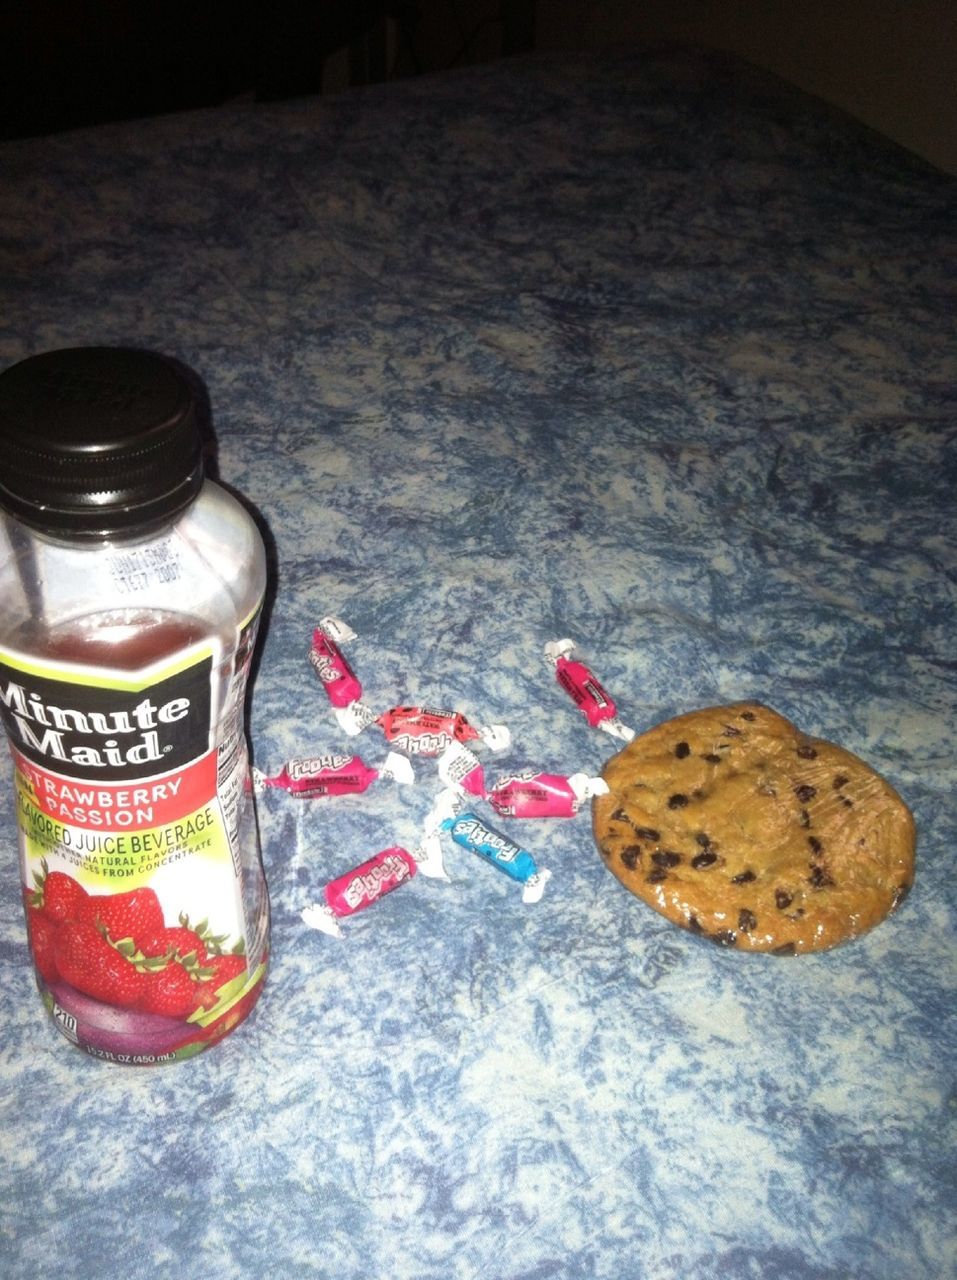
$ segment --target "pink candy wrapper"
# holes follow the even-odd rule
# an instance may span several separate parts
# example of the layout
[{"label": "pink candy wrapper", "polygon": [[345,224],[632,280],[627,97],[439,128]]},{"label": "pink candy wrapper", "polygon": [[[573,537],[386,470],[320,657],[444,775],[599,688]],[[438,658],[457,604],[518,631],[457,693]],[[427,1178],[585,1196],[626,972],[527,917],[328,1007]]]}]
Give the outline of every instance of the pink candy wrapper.
[{"label": "pink candy wrapper", "polygon": [[362,693],[361,684],[343,654],[336,639],[343,641],[355,638],[355,633],[334,618],[322,619],[314,630],[310,654],[310,662],[323,685],[332,706],[336,708],[343,708],[360,698]]},{"label": "pink candy wrapper", "polygon": [[555,665],[556,678],[585,716],[590,725],[627,742],[635,736],[634,731],[623,724],[618,717],[616,704],[586,664],[569,656],[577,649],[573,640],[565,639],[546,643],[544,656]]},{"label": "pink candy wrapper", "polygon": [[321,620],[314,631],[309,658],[324,687],[340,728],[349,736],[356,736],[375,723],[392,745],[409,755],[437,756],[453,741],[465,742],[479,739],[492,750],[502,750],[510,744],[510,734],[505,725],[473,726],[462,713],[420,707],[398,706],[378,715],[362,701],[362,686],[343,654],[340,645],[356,638],[356,634],[342,620],[329,616]]},{"label": "pink candy wrapper", "polygon": [[608,788],[603,779],[578,773],[568,776],[546,773],[528,769],[500,778],[490,789],[486,788],[483,765],[464,744],[453,743],[438,760],[438,773],[442,782],[460,797],[478,797],[487,801],[500,816],[522,818],[574,817],[585,801],[595,795],[607,793]]},{"label": "pink candy wrapper", "polygon": [[340,727],[350,736],[355,736],[375,720],[375,715],[361,702],[362,686],[339,646],[356,638],[355,632],[339,619],[329,616],[321,620],[314,630],[309,659],[326,692]]},{"label": "pink candy wrapper", "polygon": [[447,879],[440,855],[434,848],[415,858],[401,846],[392,846],[374,855],[357,867],[327,883],[323,890],[324,902],[310,905],[301,911],[301,918],[308,926],[336,937],[342,937],[338,921],[367,908],[386,894],[408,882],[418,873],[435,878]]},{"label": "pink candy wrapper", "polygon": [[595,795],[607,794],[608,788],[603,779],[579,773],[567,777],[553,774],[525,770],[499,779],[484,797],[500,816],[519,818],[572,817],[576,815],[584,802]]},{"label": "pink candy wrapper", "polygon": [[404,757],[394,752],[388,755],[379,769],[366,766],[360,757],[330,754],[290,760],[277,775],[267,776],[256,770],[252,773],[256,790],[267,788],[281,789],[298,798],[328,797],[362,793],[377,780],[390,780],[408,785],[415,781],[411,763]]}]

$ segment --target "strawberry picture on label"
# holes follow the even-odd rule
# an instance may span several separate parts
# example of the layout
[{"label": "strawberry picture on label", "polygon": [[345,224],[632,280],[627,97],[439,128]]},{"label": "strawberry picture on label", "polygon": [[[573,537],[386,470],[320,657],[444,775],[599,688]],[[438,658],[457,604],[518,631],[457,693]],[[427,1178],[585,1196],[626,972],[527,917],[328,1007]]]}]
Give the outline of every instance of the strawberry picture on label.
[{"label": "strawberry picture on label", "polygon": [[137,1007],[144,1011],[174,1018],[187,1018],[196,1010],[199,999],[199,985],[181,963],[174,959],[167,962],[160,968],[146,974],[143,989]]},{"label": "strawberry picture on label", "polygon": [[104,1003],[124,1008],[136,1006],[143,996],[145,975],[118,950],[112,946],[108,938],[90,923],[66,921],[57,930],[54,945],[54,959],[61,978],[79,991]]},{"label": "strawberry picture on label", "polygon": [[35,889],[30,892],[30,905],[42,910],[46,918],[55,921],[81,919],[88,893],[72,876],[60,871],[50,871],[44,858],[41,863],[41,871],[34,875]]},{"label": "strawberry picture on label", "polygon": [[36,968],[47,983],[55,982],[59,976],[54,956],[54,945],[57,926],[55,921],[45,914],[43,910],[33,907],[28,907],[27,914],[28,935]]},{"label": "strawberry picture on label", "polygon": [[135,940],[164,926],[163,911],[155,891],[147,886],[117,894],[87,896],[83,904],[79,918],[104,929],[115,939],[131,938]]},{"label": "strawberry picture on label", "polygon": [[146,932],[138,938],[139,947],[146,957],[176,956],[189,968],[189,961],[202,964],[207,954],[203,938],[194,930],[181,924],[174,926],[164,926],[158,929]]},{"label": "strawberry picture on label", "polygon": [[49,870],[44,860],[32,887],[23,889],[28,929],[36,970],[61,1007],[79,999],[88,1018],[100,1007],[111,1034],[125,1027],[147,1042],[153,1035],[174,1046],[190,1042],[190,1028],[200,1040],[221,1034],[215,1016],[243,1005],[248,965],[240,944],[227,951],[228,935],[215,935],[205,920],[194,926],[183,912],[175,923],[167,923],[158,895],[148,886],[113,894],[91,894],[67,872]]},{"label": "strawberry picture on label", "polygon": [[219,999],[219,992],[225,985],[246,972],[247,964],[245,956],[238,954],[225,954],[210,958],[204,968],[212,973],[203,983],[200,992],[200,1001],[203,1008],[207,1010],[214,1008]]}]

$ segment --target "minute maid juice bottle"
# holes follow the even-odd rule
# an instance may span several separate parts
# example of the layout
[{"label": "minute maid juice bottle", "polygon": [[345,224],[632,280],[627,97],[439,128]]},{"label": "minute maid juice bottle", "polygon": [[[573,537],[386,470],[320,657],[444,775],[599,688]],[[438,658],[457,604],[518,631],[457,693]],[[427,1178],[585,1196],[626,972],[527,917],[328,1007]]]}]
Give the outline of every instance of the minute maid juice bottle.
[{"label": "minute maid juice bottle", "polygon": [[116,348],[76,348],[36,355],[0,373],[0,708],[14,762],[22,885],[28,932],[40,993],[60,1032],[91,1055],[117,1063],[150,1064],[188,1057],[217,1041],[245,1018],[260,994],[268,960],[269,908],[261,862],[244,726],[244,696],[266,578],[263,542],[245,509],[205,475],[191,385],[175,365],[158,355]]}]

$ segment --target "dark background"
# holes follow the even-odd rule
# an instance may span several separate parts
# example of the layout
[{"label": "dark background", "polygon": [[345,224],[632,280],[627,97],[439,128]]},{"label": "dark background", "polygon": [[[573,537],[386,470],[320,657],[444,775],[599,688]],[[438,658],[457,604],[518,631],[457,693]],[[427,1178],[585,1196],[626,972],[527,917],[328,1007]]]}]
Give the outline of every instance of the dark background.
[{"label": "dark background", "polygon": [[584,50],[622,43],[671,41],[705,45],[734,53],[831,102],[953,174],[957,166],[957,0],[681,0],[191,0],[0,0],[0,139],[27,136],[107,121],[215,105],[236,98],[265,101],[342,90],[538,50]]},{"label": "dark background", "polygon": [[371,83],[531,50],[534,44],[535,0],[507,0],[503,3],[423,3],[410,0],[138,0],[31,0],[6,7],[0,34],[0,137],[35,135],[88,124],[213,105],[244,95],[264,101],[329,91],[328,60],[338,54],[334,88]]}]

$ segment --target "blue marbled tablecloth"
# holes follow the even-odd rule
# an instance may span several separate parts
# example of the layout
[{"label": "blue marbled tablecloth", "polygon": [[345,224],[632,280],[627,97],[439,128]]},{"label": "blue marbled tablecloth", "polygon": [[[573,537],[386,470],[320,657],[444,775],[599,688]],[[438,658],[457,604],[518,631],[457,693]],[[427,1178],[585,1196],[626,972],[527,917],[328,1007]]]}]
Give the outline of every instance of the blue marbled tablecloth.
[{"label": "blue marbled tablecloth", "polygon": [[[161,349],[192,366],[208,387],[221,475],[257,508],[273,542],[276,583],[249,720],[256,764],[271,770],[293,754],[350,750],[305,659],[313,622],[337,613],[359,633],[349,653],[374,707],[423,701],[511,727],[501,766],[597,771],[615,744],[587,727],[541,657],[547,640],[574,637],[634,728],[712,702],[755,697],[864,756],[903,792],[919,824],[917,885],[899,913],[845,949],[788,961],[721,950],[673,927],[623,890],[595,853],[587,816],[509,826],[554,874],[537,907],[465,850],[446,848],[451,885],[418,878],[328,939],[299,920],[327,878],[390,843],[413,844],[437,789],[434,766],[419,761],[416,785],[310,806],[270,791],[259,808],[274,917],[274,965],[255,1015],[221,1047],[177,1067],[137,1073],[83,1058],[45,1020],[25,953],[8,787],[0,811],[9,853],[0,869],[0,1269],[5,1277],[311,1277],[334,1280],[938,1280],[955,1275],[955,581],[955,181],[815,102],[721,56],[693,51],[532,58],[320,100],[226,108],[7,144],[0,148],[0,362],[59,345],[112,341]],[[386,748],[371,730],[360,749],[375,764]]]}]

